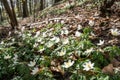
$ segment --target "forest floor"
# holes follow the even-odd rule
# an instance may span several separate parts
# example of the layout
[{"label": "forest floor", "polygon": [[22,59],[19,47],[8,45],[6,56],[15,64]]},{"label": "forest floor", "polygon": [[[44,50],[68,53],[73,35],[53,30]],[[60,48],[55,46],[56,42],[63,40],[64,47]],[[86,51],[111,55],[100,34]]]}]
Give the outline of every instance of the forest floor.
[{"label": "forest floor", "polygon": [[[99,41],[100,40],[104,40],[104,45],[100,47],[103,48],[106,46],[112,46],[114,45],[119,47],[120,49],[120,35],[118,36],[113,36],[111,33],[111,29],[116,29],[120,30],[120,17],[115,15],[114,14],[108,17],[100,17],[99,14],[100,14],[99,10],[95,7],[90,6],[89,4],[83,4],[87,6],[88,7],[77,6],[73,6],[65,7],[66,3],[63,4],[57,5],[56,5],[52,7],[46,9],[36,14],[35,22],[33,22],[33,17],[31,17],[27,18],[22,21],[20,21],[20,25],[19,28],[21,31],[26,30],[31,30],[35,29],[35,33],[45,27],[49,25],[50,24],[54,25],[54,24],[58,23],[62,23],[65,28],[65,26],[69,27],[69,31],[71,31],[71,34],[75,34],[76,29],[81,26],[84,28],[84,27],[88,27],[92,29],[93,33],[92,36],[89,37],[92,43],[94,43],[96,45]],[[115,67],[120,67],[120,55],[118,55],[113,58],[115,59],[112,59],[108,65],[102,67],[102,70],[106,73],[110,73],[111,75],[111,72],[108,72],[112,70],[112,68],[109,64],[111,64]],[[0,34],[1,37],[4,38],[6,36],[6,38],[11,37],[12,34],[7,35],[9,34],[8,33],[6,34],[6,31],[9,31],[10,34],[10,32],[8,28],[6,29],[0,29],[5,31],[3,32],[0,31],[3,34]],[[106,54],[108,53],[104,54],[106,59],[108,58],[108,59],[110,58],[108,54]],[[107,70],[106,68],[107,66]]]},{"label": "forest floor", "polygon": [[93,40],[92,38],[93,43],[98,43],[95,41],[99,41],[97,40],[102,39],[106,41],[105,45],[115,45],[120,46],[120,37],[113,37],[110,33],[110,29],[114,29],[115,28],[120,29],[120,17],[114,14],[110,15],[112,16],[101,17],[99,16],[100,12],[98,9],[98,8],[92,6],[88,3],[89,4],[83,4],[87,6],[81,7],[83,6],[73,6],[70,8],[71,7],[66,8],[68,7],[65,8],[65,5],[68,3],[63,3],[52,7],[50,7],[40,12],[36,15],[37,17],[36,16],[35,21],[34,23],[30,23],[33,22],[33,17],[27,18],[20,22],[25,27],[29,29],[30,27],[31,29],[37,27],[35,28],[41,29],[41,28],[46,26],[50,23],[54,23],[52,24],[58,23],[62,23],[62,22],[67,26],[71,26],[72,28],[70,29],[75,28],[79,25],[86,27],[90,26],[90,23],[88,22],[92,22],[92,24],[91,28],[93,29],[94,33],[96,36]]},{"label": "forest floor", "polygon": [[[27,21],[28,21],[28,23],[23,24],[26,29],[31,29],[36,28],[37,32],[38,31],[43,27],[45,27],[49,25],[49,24],[53,24],[60,23],[64,24],[64,26],[68,26],[70,27],[70,31],[73,30],[73,34],[76,29],[77,29],[78,25],[85,27],[89,27],[88,26],[93,30],[94,36],[90,37],[92,43],[97,44],[99,40],[104,40],[105,42],[103,46],[102,47],[108,46],[112,46],[114,45],[120,47],[120,36],[112,36],[111,32],[109,31],[112,29],[116,29],[120,30],[120,16],[113,14],[109,16],[103,17],[99,16],[100,14],[100,13],[99,9],[94,6],[90,5],[90,3],[86,3],[81,6],[74,6],[76,5],[71,6],[65,5],[67,4],[66,2],[52,7],[48,7],[48,8],[36,14],[39,14],[37,15],[36,15],[35,22],[33,23],[29,22],[29,21],[33,20],[33,18],[28,18],[24,20]],[[120,67],[120,55],[114,57],[116,58],[112,60],[110,64],[113,64],[113,66]],[[108,54],[105,54],[105,58],[110,58]],[[109,68],[108,72],[109,74],[109,70],[112,70]],[[103,69],[103,71],[105,67],[107,67],[106,65]],[[107,73],[107,69],[105,72]],[[21,22],[24,23],[24,22],[25,21]],[[109,64],[108,67],[110,67]]]}]

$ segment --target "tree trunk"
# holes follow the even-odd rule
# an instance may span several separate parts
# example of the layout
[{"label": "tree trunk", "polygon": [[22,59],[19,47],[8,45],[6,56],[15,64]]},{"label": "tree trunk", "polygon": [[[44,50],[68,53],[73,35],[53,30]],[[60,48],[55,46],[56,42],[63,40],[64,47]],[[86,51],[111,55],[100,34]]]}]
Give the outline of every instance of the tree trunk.
[{"label": "tree trunk", "polygon": [[3,20],[2,10],[3,10],[1,2],[0,3],[1,7],[0,8],[0,22],[4,21]]},{"label": "tree trunk", "polygon": [[41,0],[40,5],[40,10],[43,10],[44,8],[44,0]]},{"label": "tree trunk", "polygon": [[22,15],[21,8],[21,4],[20,0],[17,0],[17,6],[16,4],[17,8],[17,13],[18,15],[16,16],[21,17]]},{"label": "tree trunk", "polygon": [[27,4],[27,0],[22,0],[23,6],[23,18],[28,17],[29,16]]},{"label": "tree trunk", "polygon": [[2,9],[2,7],[0,7],[0,22],[4,21],[3,20]]},{"label": "tree trunk", "polygon": [[2,11],[0,7],[0,24],[2,21]]},{"label": "tree trunk", "polygon": [[15,21],[17,24],[18,26],[18,22],[17,21],[15,12],[13,2],[14,1],[10,0],[12,13],[13,15],[14,18],[15,16]]},{"label": "tree trunk", "polygon": [[29,0],[29,13],[32,14],[32,0]]},{"label": "tree trunk", "polygon": [[[10,19],[10,23],[12,27],[12,29],[13,29],[17,28],[15,27],[19,25],[18,24],[15,14],[14,9],[11,10],[7,0],[1,0],[5,8],[8,15]],[[12,5],[14,4],[11,4],[12,9],[14,7]]]}]

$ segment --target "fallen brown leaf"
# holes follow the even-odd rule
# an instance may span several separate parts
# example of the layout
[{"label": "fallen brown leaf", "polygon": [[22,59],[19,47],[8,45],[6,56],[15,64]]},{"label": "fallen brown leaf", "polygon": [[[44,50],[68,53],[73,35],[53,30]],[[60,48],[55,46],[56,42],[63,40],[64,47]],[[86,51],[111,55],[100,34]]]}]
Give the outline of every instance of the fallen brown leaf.
[{"label": "fallen brown leaf", "polygon": [[113,73],[113,64],[110,64],[106,66],[102,69],[102,72],[108,74],[113,75],[114,71]]}]

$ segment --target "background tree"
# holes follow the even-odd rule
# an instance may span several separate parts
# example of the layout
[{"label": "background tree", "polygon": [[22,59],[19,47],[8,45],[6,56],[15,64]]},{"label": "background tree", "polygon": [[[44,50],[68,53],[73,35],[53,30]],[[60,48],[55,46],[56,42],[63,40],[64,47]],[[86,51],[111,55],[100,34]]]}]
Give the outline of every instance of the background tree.
[{"label": "background tree", "polygon": [[22,3],[23,7],[22,5],[23,9],[23,18],[30,16],[29,15],[27,3],[27,0],[22,0]]},{"label": "background tree", "polygon": [[3,11],[2,3],[0,1],[0,22],[4,21],[3,20],[2,9]]},{"label": "background tree", "polygon": [[44,8],[45,0],[41,0],[40,3],[40,10],[43,10],[45,7]]},{"label": "background tree", "polygon": [[21,0],[17,0],[16,3],[17,12],[17,16],[20,17],[22,16],[22,6],[21,2],[22,4]]},{"label": "background tree", "polygon": [[29,0],[29,13],[32,14],[32,0]]},{"label": "background tree", "polygon": [[[15,29],[17,25],[18,27],[18,24],[14,10],[15,9],[10,9],[13,8],[13,5],[12,0],[9,2],[11,2],[11,6],[9,6],[9,4],[7,0],[1,0],[1,1],[3,4],[8,15],[10,19],[10,23],[12,27],[12,29]],[[10,7],[11,7],[12,8],[10,8]]]}]

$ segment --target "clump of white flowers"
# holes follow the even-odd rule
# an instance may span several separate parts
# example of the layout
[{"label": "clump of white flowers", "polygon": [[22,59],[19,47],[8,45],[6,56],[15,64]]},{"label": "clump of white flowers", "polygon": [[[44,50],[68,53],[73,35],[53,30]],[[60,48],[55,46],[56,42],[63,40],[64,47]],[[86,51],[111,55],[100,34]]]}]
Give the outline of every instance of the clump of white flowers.
[{"label": "clump of white flowers", "polygon": [[32,67],[36,65],[35,59],[34,61],[29,61],[31,62],[27,65],[30,67]]},{"label": "clump of white flowers", "polygon": [[81,32],[77,31],[76,30],[75,35],[77,37],[79,37],[83,34]]},{"label": "clump of white flowers", "polygon": [[91,26],[94,26],[95,22],[93,20],[89,20],[89,23],[87,23]]},{"label": "clump of white flowers", "polygon": [[104,44],[104,40],[99,40],[99,43],[96,44],[100,46]]},{"label": "clump of white flowers", "polygon": [[68,3],[66,3],[64,7],[64,8],[69,7],[70,7],[70,4]]},{"label": "clump of white flowers", "polygon": [[15,53],[13,59],[15,64],[16,62],[17,64],[18,57],[17,53],[16,55]]},{"label": "clump of white flowers", "polygon": [[46,46],[49,48],[53,46],[54,44],[54,42],[52,41],[48,41],[50,42],[46,43]]},{"label": "clump of white flowers", "polygon": [[40,31],[37,31],[35,36],[36,38],[40,35]]},{"label": "clump of white flowers", "polygon": [[69,32],[67,28],[63,28],[62,32],[61,30],[61,35],[65,35],[63,34],[68,35],[69,33]]},{"label": "clump of white flowers", "polygon": [[43,33],[42,34],[43,39],[44,38],[47,37],[47,33],[45,32]]},{"label": "clump of white flowers", "polygon": [[32,70],[31,74],[34,75],[38,73],[39,72],[39,68],[37,67],[36,67]]},{"label": "clump of white flowers", "polygon": [[120,67],[116,67],[118,68],[114,68],[114,72],[117,74],[119,71],[120,73]]},{"label": "clump of white flowers", "polygon": [[63,38],[62,41],[63,44],[68,44],[69,42],[69,38]]},{"label": "clump of white flowers", "polygon": [[0,44],[4,44],[4,40],[3,42],[2,40]]},{"label": "clump of white flowers", "polygon": [[66,50],[60,50],[62,51],[58,52],[58,56],[64,56],[66,54]]},{"label": "clump of white flowers", "polygon": [[38,43],[35,43],[33,46],[34,48],[38,46]]},{"label": "clump of white flowers", "polygon": [[94,63],[91,63],[91,61],[87,62],[86,61],[83,65],[83,70],[88,71],[94,68]]},{"label": "clump of white flowers", "polygon": [[51,39],[50,40],[55,42],[56,43],[60,42],[60,38],[55,36]]},{"label": "clump of white flowers", "polygon": [[83,54],[84,55],[85,55],[89,56],[94,50],[93,46],[92,48],[86,50]]},{"label": "clump of white flowers", "polygon": [[25,27],[23,26],[22,25],[21,31],[24,32],[25,31]]},{"label": "clump of white flowers", "polygon": [[79,24],[77,27],[77,30],[81,30],[82,28],[81,24],[80,26]]},{"label": "clump of white flowers", "polygon": [[120,35],[120,31],[116,28],[117,29],[110,29],[111,34],[114,36],[119,36]]},{"label": "clump of white flowers", "polygon": [[7,55],[6,56],[5,54],[4,59],[6,59],[6,60],[11,58],[13,56]]},{"label": "clump of white flowers", "polygon": [[67,68],[71,67],[74,63],[74,61],[68,60],[68,62],[64,62],[64,63],[63,67],[66,68]]},{"label": "clump of white flowers", "polygon": [[41,42],[39,43],[44,42],[42,40],[44,39],[42,37],[38,37],[36,40],[36,42]]}]

